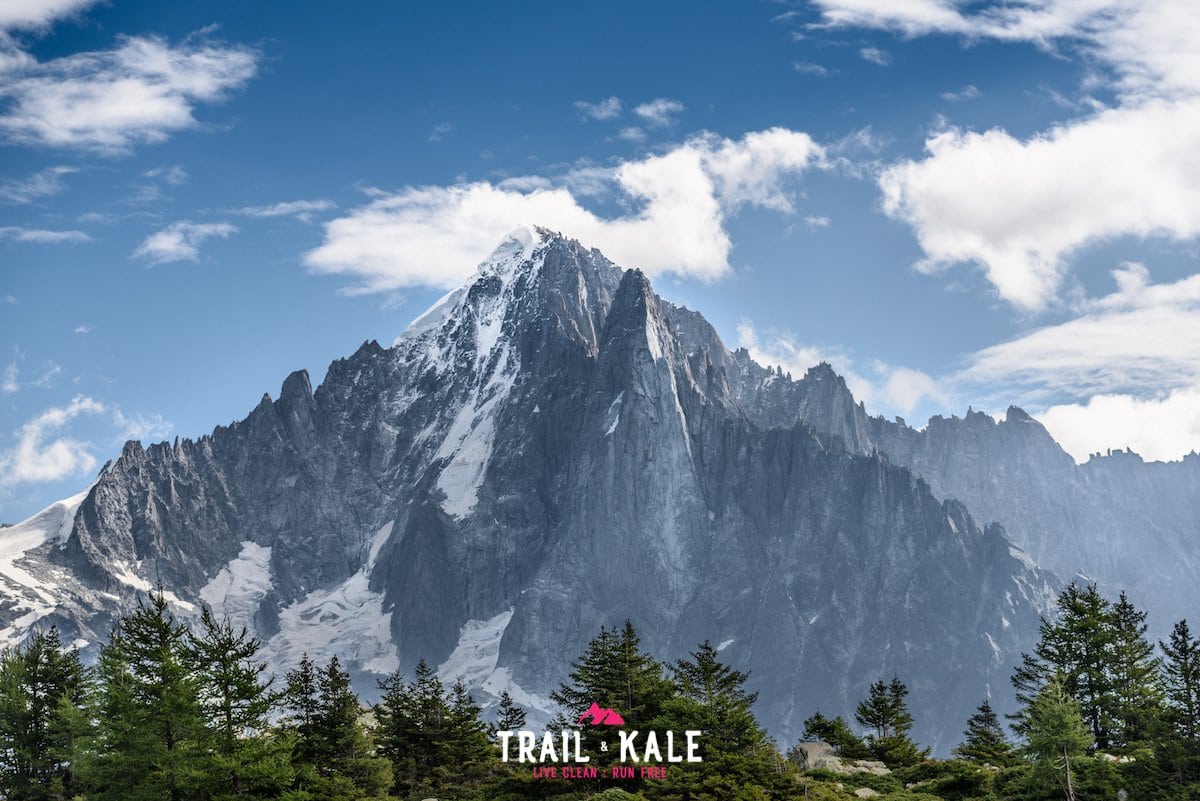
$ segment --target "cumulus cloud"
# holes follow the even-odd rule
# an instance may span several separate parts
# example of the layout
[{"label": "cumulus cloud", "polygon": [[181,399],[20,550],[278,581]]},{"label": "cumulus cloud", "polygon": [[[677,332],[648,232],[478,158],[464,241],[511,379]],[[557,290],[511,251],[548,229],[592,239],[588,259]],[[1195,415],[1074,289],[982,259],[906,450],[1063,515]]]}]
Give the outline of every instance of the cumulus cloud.
[{"label": "cumulus cloud", "polygon": [[1200,161],[1196,160],[1194,142],[1200,142],[1200,98],[1184,102],[1150,101],[1133,108],[1115,108],[1023,141],[997,128],[980,134],[951,128],[926,141],[927,158],[901,162],[886,169],[880,179],[886,213],[911,224],[927,257],[917,268],[929,273],[959,262],[978,262],[1002,298],[1024,309],[1041,310],[1054,300],[1067,268],[1067,256],[1087,244],[1124,235],[1161,235],[1184,241],[1200,233]]},{"label": "cumulus cloud", "polygon": [[91,241],[91,237],[82,231],[74,230],[51,230],[9,226],[2,226],[0,230],[0,239],[21,243],[44,244],[78,243]]},{"label": "cumulus cloud", "polygon": [[258,53],[250,48],[217,44],[208,40],[202,33],[174,46],[159,37],[123,37],[115,50],[86,52],[41,62],[28,57],[6,61],[6,71],[0,83],[0,136],[17,143],[82,149],[109,155],[127,153],[135,144],[163,141],[172,133],[198,125],[193,113],[197,104],[218,101],[250,79],[257,69]]},{"label": "cumulus cloud", "polygon": [[622,108],[621,101],[615,95],[594,103],[580,100],[573,103],[577,113],[582,120],[597,120],[601,121],[613,119],[620,115]]},{"label": "cumulus cloud", "polygon": [[634,108],[634,113],[652,127],[665,127],[671,125],[674,121],[674,116],[684,111],[685,107],[680,101],[664,98],[657,98],[651,101],[639,105]]},{"label": "cumulus cloud", "polygon": [[1153,284],[1144,265],[1128,263],[1112,273],[1118,288],[1107,296],[1084,302],[1072,320],[1039,328],[971,355],[957,381],[976,387],[1000,387],[1028,407],[1077,460],[1108,447],[1130,447],[1149,458],[1177,458],[1192,449],[1200,449],[1198,398],[1200,394],[1200,275],[1165,284]]},{"label": "cumulus cloud", "polygon": [[73,15],[94,4],[95,0],[11,0],[0,4],[0,32],[7,32],[15,30],[40,30],[46,28],[51,22]]},{"label": "cumulus cloud", "polygon": [[1188,241],[1200,233],[1196,201],[1200,191],[1200,166],[1193,146],[1200,138],[1200,19],[1189,0],[1044,0],[1034,3],[989,2],[965,5],[947,0],[918,0],[901,4],[875,0],[816,0],[825,25],[879,27],[912,36],[933,33],[1031,43],[1044,49],[1080,52],[1104,69],[1119,102],[1023,140],[999,128],[982,133],[952,129],[931,135],[923,159],[904,161],[883,172],[880,179],[887,213],[912,225],[926,257],[917,267],[929,271],[964,262],[980,264],[999,295],[1022,309],[1039,310],[1055,302],[1072,254],[1087,245],[1123,236],[1161,236]]},{"label": "cumulus cloud", "polygon": [[17,432],[17,442],[13,447],[0,453],[0,485],[11,485],[59,480],[72,475],[84,474],[95,469],[97,462],[88,443],[66,436],[58,436],[59,431],[80,415],[99,414],[105,411],[104,405],[86,396],[77,396],[67,406],[50,408],[20,427]]},{"label": "cumulus cloud", "polygon": [[39,199],[57,194],[64,189],[63,176],[78,172],[78,168],[67,166],[55,166],[34,173],[24,178],[0,184],[0,199],[12,204],[27,204]]},{"label": "cumulus cloud", "polygon": [[194,223],[187,221],[179,221],[147,237],[134,252],[134,257],[148,259],[153,265],[179,261],[199,261],[199,246],[208,238],[226,238],[238,230],[234,225],[227,223]]},{"label": "cumulus cloud", "polygon": [[417,285],[451,288],[461,283],[514,225],[524,222],[544,225],[599,248],[619,264],[656,274],[671,273],[713,280],[728,271],[731,243],[724,226],[727,217],[746,205],[791,212],[785,181],[811,167],[824,165],[823,150],[808,135],[776,127],[732,140],[703,133],[663,153],[587,173],[590,184],[603,183],[633,210],[621,216],[603,217],[582,206],[570,181],[538,183],[529,179],[498,185],[485,181],[448,186],[410,187],[397,192],[376,192],[371,202],[325,224],[325,242],[305,256],[305,263],[315,272],[350,276],[357,281],[354,292],[386,292]]},{"label": "cumulus cloud", "polygon": [[1115,449],[1129,448],[1146,459],[1168,461],[1178,459],[1187,452],[1200,450],[1200,388],[1177,389],[1160,397],[1143,399],[1126,395],[1096,395],[1086,402],[1052,406],[1036,416],[1060,444],[1078,461],[1085,461],[1090,454]]}]

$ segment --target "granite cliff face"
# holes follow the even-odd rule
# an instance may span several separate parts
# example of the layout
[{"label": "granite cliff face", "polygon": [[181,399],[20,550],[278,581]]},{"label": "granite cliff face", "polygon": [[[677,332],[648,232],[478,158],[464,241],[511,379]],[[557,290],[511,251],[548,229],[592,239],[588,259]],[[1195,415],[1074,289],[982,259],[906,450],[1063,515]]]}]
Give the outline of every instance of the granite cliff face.
[{"label": "granite cliff face", "polygon": [[737,351],[730,369],[741,375],[739,403],[759,426],[785,426],[800,420],[825,433],[838,436],[857,454],[881,453],[926,480],[937,497],[960,499],[979,520],[1000,522],[1009,536],[1040,565],[1065,578],[1080,575],[1096,581],[1112,596],[1125,589],[1137,605],[1151,612],[1151,629],[1163,637],[1176,619],[1195,616],[1200,606],[1200,585],[1194,580],[1200,569],[1200,456],[1191,454],[1176,462],[1148,462],[1126,449],[1097,454],[1079,466],[1053,439],[1043,426],[1019,408],[1010,407],[1002,420],[970,410],[964,418],[935,416],[919,431],[901,421],[869,416],[854,400],[844,381],[826,365],[815,366],[799,381],[792,381],[754,363],[745,351]]},{"label": "granite cliff face", "polygon": [[708,638],[737,667],[751,670],[762,719],[780,740],[794,740],[812,711],[848,714],[871,680],[898,674],[910,682],[919,738],[944,750],[954,743],[970,710],[990,691],[1003,708],[1012,664],[1031,641],[1058,585],[992,525],[980,526],[961,502],[940,500],[944,476],[924,461],[917,431],[887,440],[827,369],[793,383],[726,349],[704,318],[657,297],[643,273],[623,271],[595,251],[539,228],[511,234],[468,284],[446,296],[388,348],[372,342],[332,366],[315,392],[305,372],[289,375],[275,401],[266,396],[244,420],[195,441],[126,446],[86,493],[0,534],[0,639],[14,640],[34,625],[56,624],[83,645],[101,641],[112,617],[160,580],[185,615],[206,602],[255,628],[278,670],[308,653],[343,657],[369,690],[375,677],[427,657],[447,678],[462,674],[487,699],[506,687],[538,717],[553,711],[546,697],[599,626],[632,619],[654,653],[674,658]]}]

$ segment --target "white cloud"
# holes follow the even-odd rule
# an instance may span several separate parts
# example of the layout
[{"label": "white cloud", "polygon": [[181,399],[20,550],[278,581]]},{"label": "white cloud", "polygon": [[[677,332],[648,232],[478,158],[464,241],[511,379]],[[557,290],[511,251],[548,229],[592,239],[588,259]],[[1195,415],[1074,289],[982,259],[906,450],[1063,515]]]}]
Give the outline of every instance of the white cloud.
[{"label": "white cloud", "polygon": [[197,103],[217,101],[250,79],[256,71],[258,54],[249,48],[214,44],[201,36],[189,37],[175,47],[157,37],[124,37],[116,50],[85,52],[43,62],[27,58],[9,68],[0,84],[0,135],[17,143],[78,148],[111,155],[128,152],[134,144],[165,141],[169,134],[198,125],[192,113]]},{"label": "white cloud", "polygon": [[1200,274],[1169,284],[1150,284],[1145,267],[1131,263],[1113,272],[1119,288],[1114,293],[1086,304],[1079,316],[1062,323],[1042,327],[1012,340],[983,349],[972,356],[962,378],[975,382],[1004,386],[1036,397],[1067,396],[1074,401],[1098,394],[1123,393],[1147,394],[1200,386]]},{"label": "white cloud", "polygon": [[74,333],[79,334],[87,334],[91,333],[93,329],[91,325],[81,324],[76,326],[73,330]]},{"label": "white cloud", "polygon": [[793,62],[793,70],[801,74],[810,75],[821,77],[826,77],[831,74],[831,70],[823,65],[810,62]]},{"label": "white cloud", "polygon": [[1118,106],[1093,112],[1023,141],[998,128],[984,133],[944,130],[929,138],[926,158],[898,163],[880,176],[887,213],[912,225],[927,258],[917,267],[933,271],[961,261],[980,264],[1001,297],[1023,309],[1039,310],[1055,302],[1071,255],[1084,246],[1122,236],[1161,236],[1188,241],[1200,233],[1200,164],[1194,155],[1200,129],[1200,20],[1190,0],[1049,0],[963,4],[949,0],[914,0],[902,4],[879,0],[816,0],[825,25],[880,27],[910,36],[939,33],[1030,43],[1045,49],[1079,53],[1108,72],[1090,74],[1089,81],[1107,81],[1118,97]]},{"label": "white cloud", "polygon": [[288,216],[293,216],[304,222],[310,222],[314,214],[335,208],[335,204],[331,201],[322,199],[316,200],[304,200],[280,202],[272,204],[259,206],[248,206],[238,209],[235,213],[245,216],[259,218],[274,218]]},{"label": "white cloud", "polygon": [[154,180],[160,180],[168,184],[178,186],[186,182],[188,174],[185,168],[180,164],[164,167],[160,167],[149,170],[144,173],[144,177]]},{"label": "white cloud", "polygon": [[963,385],[988,388],[994,396],[996,387],[1031,410],[1070,454],[1081,460],[1094,452],[1129,446],[1150,459],[1172,459],[1200,446],[1200,275],[1165,284],[1152,284],[1145,266],[1128,263],[1113,273],[1118,289],[1105,297],[1084,302],[1072,320],[1043,327],[973,354],[956,380]]},{"label": "white cloud", "polygon": [[575,101],[574,106],[577,113],[582,120],[611,120],[620,115],[622,108],[621,102],[615,95],[595,103],[584,101]]},{"label": "white cloud", "polygon": [[160,441],[164,440],[173,429],[173,425],[158,414],[150,416],[136,415],[127,415],[118,408],[112,410],[112,420],[117,429],[117,441],[122,443],[129,440],[136,440],[145,442]]},{"label": "white cloud", "polygon": [[969,84],[962,89],[956,92],[952,91],[947,91],[940,93],[940,97],[944,100],[951,102],[955,102],[976,99],[982,96],[981,92],[974,84]]},{"label": "white cloud", "polygon": [[646,133],[642,128],[635,126],[622,127],[616,137],[625,141],[637,143],[643,142],[646,138]]},{"label": "white cloud", "polygon": [[671,125],[674,121],[673,117],[686,109],[681,102],[665,98],[657,98],[651,101],[636,106],[633,110],[636,115],[640,117],[653,127],[665,127]]},{"label": "white cloud", "polygon": [[1037,418],[1068,453],[1078,461],[1085,461],[1091,453],[1128,448],[1147,459],[1167,461],[1178,459],[1187,452],[1200,450],[1200,388],[1176,389],[1161,397],[1143,399],[1125,395],[1096,395],[1086,402],[1053,406],[1038,414]]},{"label": "white cloud", "polygon": [[0,227],[0,238],[21,243],[44,244],[78,243],[91,241],[91,237],[82,231],[74,230],[55,230],[35,229],[11,226]]},{"label": "white cloud", "polygon": [[194,223],[186,221],[179,221],[147,237],[134,252],[135,257],[148,259],[152,264],[159,264],[180,261],[199,261],[199,247],[205,240],[213,237],[226,238],[238,230],[234,225],[226,223]]},{"label": "white cloud", "polygon": [[447,122],[440,122],[434,125],[427,139],[428,142],[435,143],[443,141],[446,135],[450,133],[454,128],[454,123],[446,121]]},{"label": "white cloud", "polygon": [[928,273],[958,262],[978,262],[1001,297],[1024,309],[1042,310],[1056,298],[1071,253],[1091,243],[1126,235],[1161,235],[1184,241],[1200,233],[1200,162],[1195,157],[1195,143],[1200,141],[1200,98],[1186,101],[1149,101],[1134,108],[1116,108],[1023,141],[997,128],[980,134],[951,128],[927,140],[927,159],[901,162],[886,169],[880,178],[885,212],[912,225],[927,258],[917,266]]},{"label": "white cloud", "polygon": [[728,271],[731,242],[724,228],[726,217],[746,205],[791,211],[784,181],[810,167],[823,165],[823,151],[807,134],[776,128],[749,134],[735,141],[703,133],[663,153],[586,174],[589,182],[603,182],[636,210],[622,216],[602,217],[581,206],[569,180],[563,185],[538,184],[526,177],[521,184],[496,185],[486,182],[409,188],[393,193],[377,192],[371,202],[325,224],[325,242],[304,258],[314,272],[352,276],[358,281],[355,292],[385,292],[416,285],[452,288],[462,282],[512,227],[523,222],[544,225],[597,247],[622,266],[639,267],[652,274],[671,273],[712,280]]},{"label": "white cloud", "polygon": [[747,349],[752,359],[765,366],[779,366],[796,379],[802,377],[808,369],[822,362],[830,364],[844,379],[855,399],[863,402],[871,413],[907,415],[927,400],[947,403],[947,397],[939,383],[926,373],[910,368],[893,366],[877,360],[869,364],[870,377],[856,366],[853,358],[841,348],[809,345],[797,342],[792,333],[771,331],[762,336],[751,323],[744,321],[738,324],[738,345]]},{"label": "white cloud", "polygon": [[804,218],[805,223],[811,228],[816,229],[828,227],[831,223],[830,217],[825,216],[811,215]]},{"label": "white cloud", "polygon": [[0,199],[15,204],[27,204],[41,198],[57,194],[64,189],[63,176],[78,172],[78,168],[67,166],[56,166],[39,171],[22,179],[0,184]]},{"label": "white cloud", "polygon": [[0,32],[15,30],[38,30],[46,28],[53,21],[73,15],[94,4],[95,0],[5,0],[0,6]]},{"label": "white cloud", "polygon": [[880,66],[889,66],[892,61],[892,56],[888,51],[873,47],[866,47],[859,50],[859,54],[862,59]]},{"label": "white cloud", "polygon": [[15,393],[20,390],[19,375],[19,368],[15,362],[7,365],[0,377],[0,393],[9,394]]},{"label": "white cloud", "polygon": [[79,415],[104,413],[106,407],[88,396],[77,396],[67,406],[50,408],[20,427],[17,432],[17,441],[14,447],[0,453],[0,485],[11,485],[59,480],[72,475],[84,474],[94,469],[97,463],[89,444],[66,436],[54,436]]}]

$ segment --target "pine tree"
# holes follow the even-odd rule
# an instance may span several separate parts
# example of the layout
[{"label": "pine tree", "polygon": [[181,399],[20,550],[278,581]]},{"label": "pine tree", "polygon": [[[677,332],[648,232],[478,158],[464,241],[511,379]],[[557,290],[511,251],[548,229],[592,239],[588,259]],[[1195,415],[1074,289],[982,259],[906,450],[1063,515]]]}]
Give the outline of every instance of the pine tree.
[{"label": "pine tree", "polygon": [[[759,748],[767,741],[767,734],[758,724],[751,710],[758,694],[746,692],[744,685],[749,677],[748,673],[735,670],[720,661],[718,651],[706,640],[686,659],[676,660],[671,667],[676,689],[676,699],[667,702],[668,707],[674,705],[677,728],[696,728],[696,720],[707,720],[702,748],[703,755],[707,760],[712,753],[747,753]],[[689,700],[696,708],[689,713],[694,720],[690,722],[678,714],[681,710],[677,699]]]},{"label": "pine tree", "polygon": [[481,718],[481,709],[473,700],[461,678],[453,684],[449,696],[448,730],[449,738],[449,767],[455,767],[461,781],[474,782],[484,776],[494,755],[494,750],[489,739],[489,729]]},{"label": "pine tree", "polygon": [[864,759],[870,756],[870,752],[863,740],[855,735],[841,715],[829,720],[819,710],[804,721],[803,736],[805,740],[815,740],[824,742],[834,747],[840,756],[847,759]]},{"label": "pine tree", "polygon": [[664,702],[673,694],[672,683],[663,676],[662,666],[641,648],[640,639],[630,621],[626,621],[620,632],[602,627],[600,632],[590,643],[584,655],[575,661],[570,675],[571,683],[564,683],[550,698],[565,710],[567,724],[574,724],[579,716],[594,703],[617,710],[630,726],[644,725],[658,715]]},{"label": "pine tree", "polygon": [[1146,637],[1146,613],[1136,610],[1123,591],[1113,609],[1113,650],[1111,659],[1113,696],[1113,743],[1129,747],[1147,740],[1163,716],[1164,693],[1160,681],[1160,662],[1154,655],[1154,647]]},{"label": "pine tree", "polygon": [[215,798],[271,797],[292,784],[294,773],[290,765],[290,750],[287,743],[267,736],[268,719],[273,703],[268,680],[263,679],[267,666],[258,657],[262,644],[244,628],[235,629],[228,619],[217,620],[207,606],[202,612],[200,632],[189,637],[189,654],[199,681],[201,707],[213,740],[214,765],[210,785]]},{"label": "pine tree", "polygon": [[393,768],[395,793],[401,797],[431,792],[444,785],[450,776],[452,747],[451,708],[444,687],[433,669],[423,659],[418,662],[412,684],[405,683],[403,675],[398,672],[380,682],[381,700],[374,708],[379,754],[389,760]]},{"label": "pine tree", "polygon": [[64,650],[56,628],[34,635],[22,647],[0,654],[0,797],[11,799],[44,799],[72,795],[75,783],[70,767],[79,727],[70,725],[71,711],[83,703],[87,687],[86,674],[76,649]]},{"label": "pine tree", "polygon": [[393,775],[389,761],[375,755],[373,745],[360,722],[361,706],[351,687],[349,675],[343,670],[337,657],[333,657],[325,668],[319,671],[305,655],[298,667],[288,674],[288,688],[285,694],[291,713],[291,725],[297,737],[295,752],[298,784],[302,790],[314,796],[353,799],[382,797],[392,785]]},{"label": "pine tree", "polygon": [[1013,763],[1014,749],[1005,736],[998,717],[986,699],[979,706],[976,713],[969,717],[964,735],[964,742],[954,749],[954,754],[960,758],[977,763],[988,764],[997,767],[1005,767]]},{"label": "pine tree", "polygon": [[[1109,745],[1116,712],[1116,699],[1112,682],[1113,671],[1112,656],[1115,650],[1116,624],[1111,604],[1098,593],[1095,583],[1082,588],[1073,583],[1061,592],[1057,601],[1057,618],[1052,621],[1042,620],[1039,641],[1032,654],[1022,654],[1022,663],[1014,673],[1012,680],[1018,700],[1027,710],[1051,677],[1060,674],[1066,692],[1078,701],[1098,747],[1104,749]],[[1023,712],[1016,718],[1013,728],[1020,734],[1025,735],[1028,723]]]},{"label": "pine tree", "polygon": [[498,714],[495,726],[495,731],[517,731],[524,728],[527,718],[526,711],[515,703],[507,690],[502,690],[499,699]]},{"label": "pine tree", "polygon": [[928,751],[919,749],[908,736],[913,720],[905,701],[908,691],[906,685],[896,676],[889,683],[879,680],[870,685],[868,697],[856,707],[855,717],[857,722],[870,730],[867,744],[872,753],[890,766],[913,764],[928,756]]},{"label": "pine tree", "polygon": [[94,715],[100,720],[96,733],[87,747],[83,773],[95,790],[93,798],[117,801],[166,800],[177,801],[197,796],[211,770],[210,745],[201,708],[198,683],[189,666],[186,627],[175,620],[160,588],[115,625],[98,663],[99,691]]},{"label": "pine tree", "polygon": [[1046,786],[1058,785],[1064,791],[1067,801],[1075,801],[1072,767],[1072,759],[1078,759],[1092,743],[1093,739],[1083,718],[1080,704],[1066,692],[1064,677],[1056,675],[1048,680],[1029,706],[1027,717],[1027,743],[1025,750],[1034,761],[1035,775]]},{"label": "pine tree", "polygon": [[1182,738],[1193,741],[1200,739],[1200,639],[1192,637],[1186,620],[1180,620],[1173,628],[1168,643],[1160,643],[1160,647],[1166,658],[1162,665],[1167,700],[1173,721]]}]

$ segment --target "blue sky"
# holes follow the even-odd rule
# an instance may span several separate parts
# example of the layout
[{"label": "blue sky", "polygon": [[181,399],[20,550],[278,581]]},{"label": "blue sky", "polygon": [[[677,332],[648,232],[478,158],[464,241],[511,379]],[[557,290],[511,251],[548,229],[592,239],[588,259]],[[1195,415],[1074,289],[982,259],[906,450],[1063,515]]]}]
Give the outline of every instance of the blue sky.
[{"label": "blue sky", "polygon": [[508,228],[525,221],[560,229],[651,275],[661,294],[704,312],[727,342],[799,374],[818,359],[831,360],[871,410],[920,424],[930,415],[1024,405],[1076,456],[1127,445],[1151,458],[1175,459],[1200,444],[1200,279],[1196,274],[1200,197],[1200,24],[1184,0],[1026,0],[1022,2],[839,0],[788,3],[412,4],[270,6],[74,0],[20,0],[0,7],[0,521],[16,521],[85,486],[127,438],[195,437],[240,417],[301,366],[319,380],[328,364],[370,338],[389,343],[426,305],[463,280]]}]

